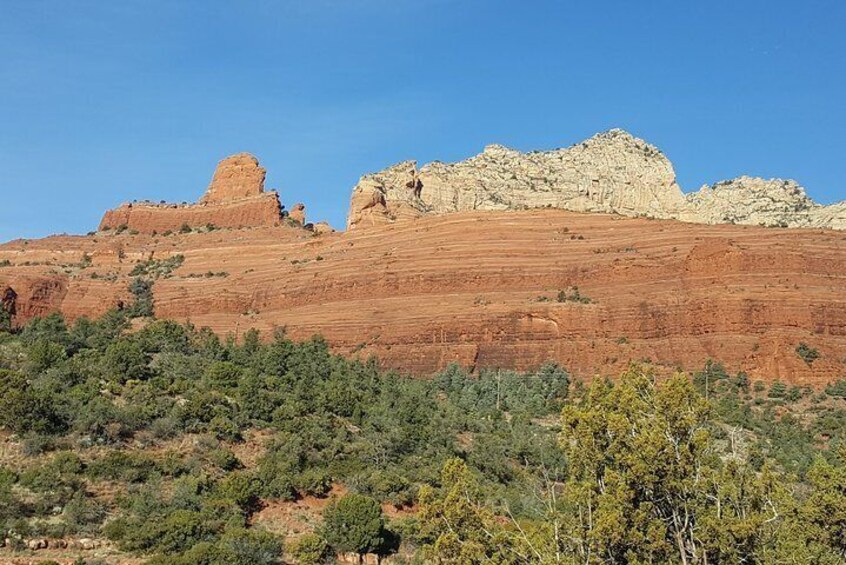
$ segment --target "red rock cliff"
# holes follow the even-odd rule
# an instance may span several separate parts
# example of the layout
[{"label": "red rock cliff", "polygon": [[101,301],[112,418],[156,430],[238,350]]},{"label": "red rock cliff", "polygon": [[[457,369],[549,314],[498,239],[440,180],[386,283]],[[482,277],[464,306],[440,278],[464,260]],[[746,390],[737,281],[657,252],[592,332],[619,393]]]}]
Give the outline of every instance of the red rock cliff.
[{"label": "red rock cliff", "polygon": [[[130,273],[138,262],[184,254],[183,265],[153,285],[156,315],[239,335],[252,326],[269,336],[273,328],[284,326],[296,340],[322,333],[337,352],[376,356],[387,366],[425,375],[452,362],[475,368],[494,367],[529,369],[554,359],[579,376],[616,375],[629,361],[648,359],[667,370],[701,368],[707,359],[721,360],[730,371],[745,370],[754,379],[820,385],[846,376],[846,233],[829,230],[785,229],[724,225],[713,226],[551,210],[464,212],[342,233],[315,234],[293,225],[160,236],[105,233],[89,237],[59,237],[0,245],[0,260],[11,264],[0,269],[0,291],[9,288],[16,293],[17,323],[58,309],[71,318],[97,315],[127,299]],[[795,352],[801,342],[819,350],[821,358],[807,364]],[[589,303],[570,299],[575,285]]]}]

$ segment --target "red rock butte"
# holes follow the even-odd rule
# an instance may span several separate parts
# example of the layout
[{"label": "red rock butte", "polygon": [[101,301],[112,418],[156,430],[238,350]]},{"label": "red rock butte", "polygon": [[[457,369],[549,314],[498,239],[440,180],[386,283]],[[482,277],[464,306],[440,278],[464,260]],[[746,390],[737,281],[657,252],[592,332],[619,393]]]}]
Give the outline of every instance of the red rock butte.
[{"label": "red rock butte", "polygon": [[[279,226],[285,218],[278,194],[274,191],[264,192],[265,172],[255,157],[247,153],[241,153],[225,158],[218,164],[209,187],[197,204],[156,204],[151,202],[127,203],[105,213],[100,223],[99,230],[126,229],[143,233],[161,233],[178,231],[186,226],[190,228],[213,226],[220,228],[236,228],[256,226]],[[305,223],[303,206],[298,204],[296,220]]]},{"label": "red rock butte", "polygon": [[[60,236],[0,244],[0,299],[16,325],[57,310],[71,320],[99,315],[132,300],[127,287],[141,265],[183,255],[180,265],[154,280],[155,316],[206,326],[225,336],[255,327],[269,337],[274,328],[284,327],[295,340],[323,334],[335,351],[364,358],[375,354],[384,366],[424,376],[455,362],[470,368],[532,369],[552,359],[578,376],[615,375],[630,362],[648,360],[664,371],[700,369],[709,358],[723,363],[729,371],[746,371],[752,379],[821,386],[846,376],[846,235],[839,230],[697,223],[548,208],[520,210],[472,210],[433,214],[418,204],[413,219],[390,213],[377,223],[362,221],[348,232],[334,232],[325,224],[307,225],[298,204],[286,219],[275,193],[264,193],[264,171],[252,156],[240,154],[221,161],[205,196],[194,206],[128,204],[107,213],[103,223],[113,229],[88,236]],[[426,185],[400,183],[384,192],[414,199],[436,182],[425,176]],[[365,190],[355,191],[351,212],[364,218],[370,209],[360,206]],[[806,361],[796,351],[801,343],[818,350],[820,358]],[[225,229],[178,233],[181,225],[205,226],[208,222]]]}]

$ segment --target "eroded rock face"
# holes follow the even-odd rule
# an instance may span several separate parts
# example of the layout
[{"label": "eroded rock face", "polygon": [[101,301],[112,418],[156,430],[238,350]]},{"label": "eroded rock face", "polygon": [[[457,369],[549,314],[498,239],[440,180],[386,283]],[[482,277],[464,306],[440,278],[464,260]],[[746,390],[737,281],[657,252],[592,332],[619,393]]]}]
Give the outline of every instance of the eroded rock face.
[{"label": "eroded rock face", "polygon": [[609,130],[568,148],[541,152],[522,153],[499,145],[490,145],[480,154],[467,160],[450,164],[433,162],[418,169],[414,161],[407,161],[361,179],[353,191],[348,219],[348,228],[381,225],[405,218],[472,210],[516,210],[530,208],[556,208],[582,212],[598,212],[681,220],[698,223],[730,223],[775,226],[846,229],[846,203],[824,207],[813,202],[795,181],[768,180],[745,177],[722,182],[685,196],[677,183],[672,164],[657,148],[621,130]]},{"label": "eroded rock face", "polygon": [[[648,358],[665,370],[699,370],[708,358],[721,361],[731,373],[744,369],[751,379],[823,386],[846,375],[846,305],[842,282],[846,276],[846,232],[698,224],[546,209],[523,211],[459,212],[341,233],[315,234],[287,223],[235,232],[213,231],[159,238],[125,232],[119,236],[59,237],[0,245],[0,260],[10,264],[0,269],[0,290],[13,287],[18,294],[16,324],[59,310],[72,320],[84,315],[92,317],[131,299],[127,289],[137,262],[183,255],[185,261],[168,276],[157,279],[153,287],[156,316],[210,327],[221,335],[258,328],[267,339],[282,325],[294,340],[322,334],[337,352],[376,357],[386,366],[423,376],[454,362],[473,368],[534,369],[553,359],[578,376],[617,375],[631,361]],[[801,342],[819,350],[820,358],[808,365],[795,352]],[[556,296],[575,287],[591,302],[559,301]],[[227,277],[197,276],[211,271],[227,271]],[[84,255],[93,259],[86,268],[62,266],[79,265]]]},{"label": "eroded rock face", "polygon": [[415,218],[431,210],[421,199],[421,182],[415,161],[405,161],[380,172],[362,177],[352,193],[350,212],[348,218],[348,228],[381,225],[400,219]]},{"label": "eroded rock face", "polygon": [[426,213],[445,213],[473,210],[509,210],[550,207],[576,211],[616,213],[633,216],[646,214],[657,217],[674,217],[684,206],[684,197],[676,181],[672,165],[657,148],[621,130],[610,130],[569,148],[525,154],[499,145],[488,145],[481,154],[464,161],[451,164],[434,162],[417,169],[415,161],[403,162],[381,172],[363,177],[353,191],[348,227],[353,228],[359,225],[377,225]]},{"label": "eroded rock face", "polygon": [[439,213],[469,210],[499,210],[552,207],[588,212],[614,212],[626,215],[647,214],[662,217],[675,213],[682,207],[684,200],[671,164],[655,147],[620,130],[611,130],[567,149],[524,154],[498,145],[487,146],[481,154],[466,161],[454,164],[432,163],[420,169],[420,198],[430,210]]},{"label": "eroded rock face", "polygon": [[260,166],[257,158],[248,153],[240,153],[221,160],[216,168],[211,182],[205,194],[201,199],[200,203],[217,203],[258,196],[264,192],[264,186],[266,170]]}]

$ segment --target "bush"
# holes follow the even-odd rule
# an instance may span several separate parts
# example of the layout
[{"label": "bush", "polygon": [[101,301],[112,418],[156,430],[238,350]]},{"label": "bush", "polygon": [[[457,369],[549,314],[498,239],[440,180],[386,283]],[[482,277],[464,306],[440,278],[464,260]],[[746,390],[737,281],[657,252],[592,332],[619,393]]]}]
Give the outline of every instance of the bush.
[{"label": "bush", "polygon": [[271,533],[249,529],[241,529],[227,530],[216,545],[216,560],[213,562],[228,565],[275,565],[279,563],[283,553],[283,540]]},{"label": "bush", "polygon": [[68,525],[75,531],[80,532],[95,533],[98,529],[91,527],[101,524],[106,516],[106,510],[105,506],[93,498],[80,491],[74,494],[70,501],[66,504],[63,511],[63,515]]},{"label": "bush", "polygon": [[130,380],[144,380],[148,375],[148,358],[137,342],[126,338],[122,338],[112,343],[107,347],[103,359],[103,370],[113,381],[123,384]]},{"label": "bush", "polygon": [[136,263],[129,275],[135,277],[143,275],[157,278],[170,275],[172,271],[181,266],[184,261],[184,255],[179,254],[163,259],[151,259]]},{"label": "bush", "polygon": [[300,565],[317,565],[328,562],[331,556],[331,550],[326,540],[316,533],[306,533],[288,544],[287,549],[287,553],[291,557]]},{"label": "bush", "polygon": [[212,363],[205,372],[205,377],[210,387],[217,389],[233,388],[237,386],[242,375],[243,371],[239,366],[231,362],[225,361]]},{"label": "bush", "polygon": [[137,276],[129,285],[129,290],[134,298],[134,302],[128,310],[129,317],[149,317],[153,316],[154,312],[153,296],[152,289],[153,283],[149,280]]},{"label": "bush", "polygon": [[783,383],[779,381],[775,381],[771,386],[769,390],[768,395],[770,398],[781,399],[785,398],[787,394],[787,386]]},{"label": "bush", "polygon": [[119,548],[125,551],[153,551],[166,554],[178,554],[203,541],[210,541],[214,532],[209,528],[206,518],[197,511],[178,509],[163,517],[146,516],[141,519],[132,519],[118,518],[107,523],[103,530],[107,537],[118,544]]},{"label": "bush", "polygon": [[329,505],[324,512],[324,519],[322,532],[327,542],[338,552],[364,554],[377,552],[382,548],[386,538],[384,517],[379,503],[375,499],[357,494],[349,494]]},{"label": "bush", "polygon": [[30,384],[23,375],[0,369],[0,427],[4,427],[16,433],[34,432],[38,434],[51,434],[58,433],[67,429],[67,423],[57,409],[54,399],[43,392],[34,390]]},{"label": "bush", "polygon": [[566,290],[559,291],[557,298],[557,302],[561,303],[570,302],[574,302],[584,304],[588,304],[592,302],[592,300],[585,296],[581,295],[579,288],[576,286],[571,287],[569,294]]},{"label": "bush", "polygon": [[830,396],[835,397],[846,398],[846,379],[841,379],[833,383],[828,385],[825,390],[826,394]]},{"label": "bush", "polygon": [[324,469],[313,467],[304,471],[297,476],[295,480],[295,486],[297,491],[302,495],[309,495],[317,497],[321,497],[325,496],[330,492],[332,485],[331,477]]},{"label": "bush", "polygon": [[820,357],[820,355],[817,349],[809,347],[806,343],[800,343],[795,350],[797,354],[806,364],[811,365],[814,361]]},{"label": "bush", "polygon": [[260,486],[257,481],[248,475],[242,472],[231,473],[215,485],[214,494],[228,504],[236,506],[248,515],[259,509],[259,496]]},{"label": "bush", "polygon": [[92,477],[102,479],[117,480],[130,483],[138,483],[145,482],[157,473],[158,469],[154,460],[143,454],[135,454],[124,451],[113,451],[90,463],[86,472]]},{"label": "bush", "polygon": [[11,331],[12,327],[12,314],[7,308],[0,304],[0,332],[7,332]]}]

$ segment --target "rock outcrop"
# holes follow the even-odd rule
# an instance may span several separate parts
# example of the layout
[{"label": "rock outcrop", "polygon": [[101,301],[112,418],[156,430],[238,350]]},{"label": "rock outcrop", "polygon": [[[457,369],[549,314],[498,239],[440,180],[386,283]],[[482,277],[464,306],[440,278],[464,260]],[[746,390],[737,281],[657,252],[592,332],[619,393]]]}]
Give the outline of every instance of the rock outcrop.
[{"label": "rock outcrop", "polygon": [[672,164],[657,148],[616,128],[568,148],[541,152],[523,153],[497,145],[487,146],[481,154],[461,162],[449,164],[434,162],[418,168],[415,161],[406,161],[380,172],[362,177],[353,191],[348,218],[348,229],[378,225],[427,214],[440,214],[473,210],[517,210],[529,208],[557,208],[580,212],[597,212],[680,220],[697,223],[721,223],[846,229],[846,203],[821,207],[805,195],[804,189],[793,181],[753,179],[746,177],[720,183],[685,196],[677,183]]},{"label": "rock outcrop", "polygon": [[686,221],[713,224],[721,223],[744,224],[785,227],[812,227],[838,229],[846,229],[846,202],[830,206],[821,206],[806,195],[804,188],[793,180],[765,179],[743,176],[738,178],[703,187],[697,192],[686,195],[687,206],[679,218]]},{"label": "rock outcrop", "polygon": [[219,162],[207,191],[200,201],[202,203],[217,203],[259,196],[264,192],[264,184],[267,170],[259,166],[259,162],[253,155],[246,153],[240,153],[223,159]]},{"label": "rock outcrop", "polygon": [[255,157],[244,152],[221,160],[217,167],[207,191],[197,204],[156,204],[151,202],[127,203],[105,213],[98,228],[102,231],[121,228],[144,233],[160,233],[177,231],[187,226],[191,228],[211,226],[222,228],[232,228],[279,225],[282,220],[282,208],[276,191],[264,192],[264,184],[266,172]]},{"label": "rock outcrop", "polygon": [[303,203],[298,203],[293,206],[288,215],[291,220],[301,225],[305,225],[306,221],[305,220],[305,207]]},{"label": "rock outcrop", "polygon": [[312,228],[313,232],[319,235],[329,233],[335,232],[335,231],[328,222],[318,222],[313,224]]}]

